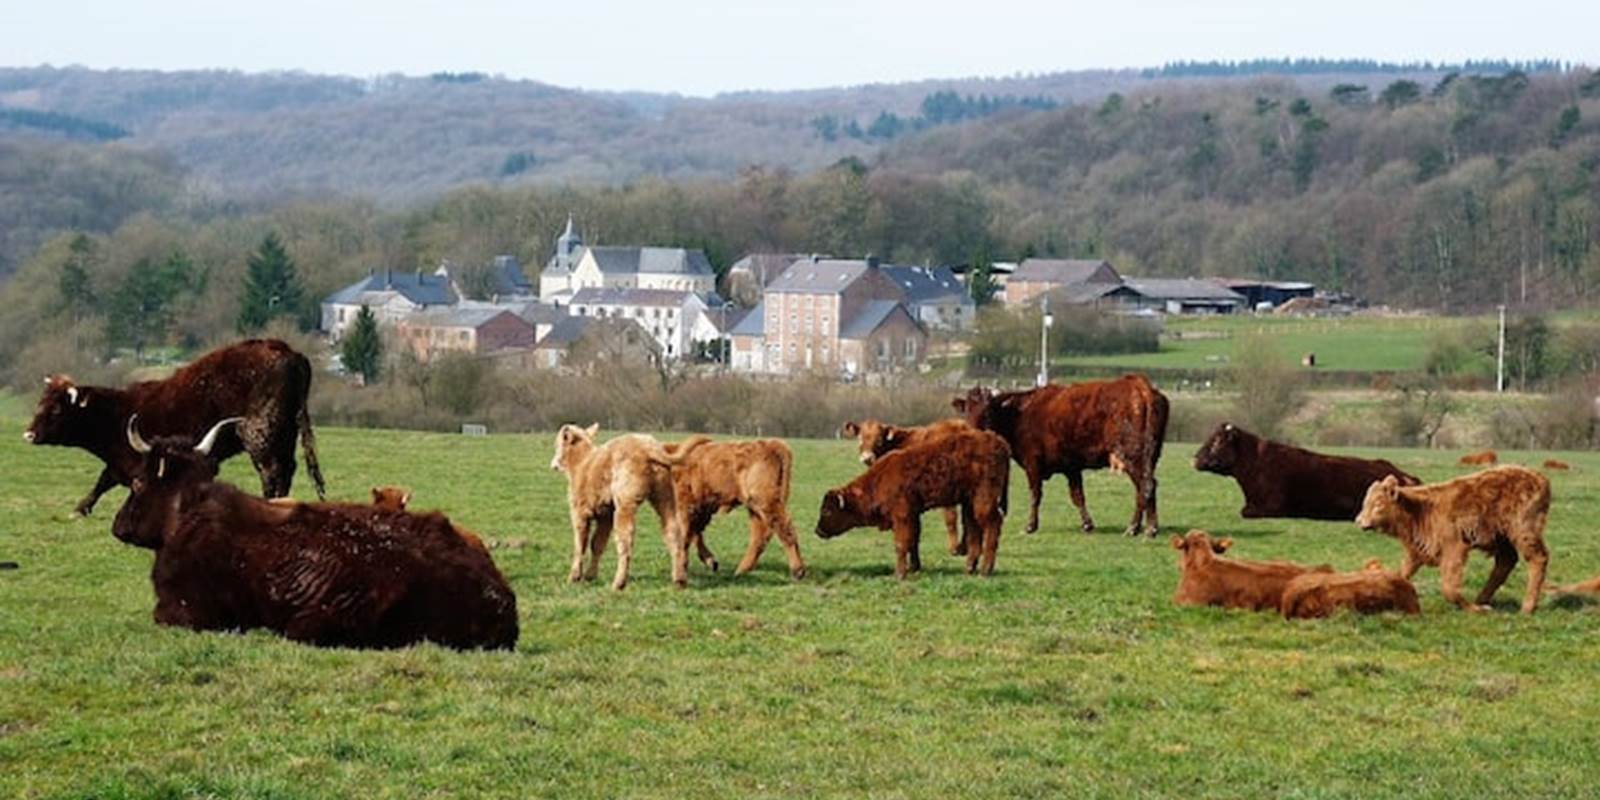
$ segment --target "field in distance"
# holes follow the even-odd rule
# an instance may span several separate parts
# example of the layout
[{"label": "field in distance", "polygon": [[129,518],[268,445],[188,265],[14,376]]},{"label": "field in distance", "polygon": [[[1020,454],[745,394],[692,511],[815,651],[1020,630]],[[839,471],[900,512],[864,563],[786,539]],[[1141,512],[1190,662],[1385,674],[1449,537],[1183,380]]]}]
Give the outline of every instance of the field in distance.
[{"label": "field in distance", "polygon": [[[108,526],[125,493],[112,491],[91,520],[69,521],[67,513],[92,482],[99,464],[83,452],[23,445],[24,403],[0,403],[0,560],[21,563],[0,579],[0,797],[841,796],[1582,796],[1600,780],[1600,696],[1594,690],[1600,607],[1575,600],[1548,601],[1531,620],[1512,614],[1526,575],[1519,567],[1488,616],[1444,608],[1435,569],[1420,573],[1421,618],[1343,618],[1292,625],[1273,615],[1173,608],[1176,565],[1166,537],[1197,526],[1235,539],[1239,557],[1290,559],[1356,569],[1369,555],[1397,565],[1399,545],[1351,524],[1238,519],[1242,501],[1232,481],[1191,470],[1192,445],[1170,444],[1160,467],[1162,535],[1156,544],[1120,536],[1132,508],[1126,479],[1101,471],[1088,477],[1089,501],[1102,532],[1078,534],[1063,480],[1048,485],[1042,533],[1021,534],[1026,488],[1018,473],[995,577],[970,578],[944,550],[937,514],[925,519],[923,575],[896,583],[888,534],[862,530],[825,543],[811,534],[821,493],[860,471],[848,442],[797,440],[793,512],[812,575],[793,584],[774,544],[756,572],[738,579],[692,567],[690,588],[673,591],[654,516],[644,514],[633,583],[625,593],[565,582],[571,542],[562,476],[549,470],[551,434],[463,436],[321,428],[322,463],[336,497],[361,500],[372,484],[407,484],[419,509],[440,508],[487,539],[518,595],[523,634],[515,653],[461,654],[428,645],[394,652],[319,651],[262,634],[220,635],[157,628],[151,621],[150,553],[115,542]],[[1555,474],[1549,534],[1552,579],[1566,583],[1600,573],[1593,519],[1600,488],[1600,454],[1570,453],[1571,472]],[[1458,474],[1457,452],[1383,451],[1402,467],[1433,481]],[[707,537],[728,570],[745,543],[742,511],[716,522]],[[233,459],[224,476],[253,492],[259,485],[244,459]],[[1488,562],[1474,556],[1467,591],[1483,581]],[[1506,460],[1533,464],[1551,454],[1505,453]]]}]

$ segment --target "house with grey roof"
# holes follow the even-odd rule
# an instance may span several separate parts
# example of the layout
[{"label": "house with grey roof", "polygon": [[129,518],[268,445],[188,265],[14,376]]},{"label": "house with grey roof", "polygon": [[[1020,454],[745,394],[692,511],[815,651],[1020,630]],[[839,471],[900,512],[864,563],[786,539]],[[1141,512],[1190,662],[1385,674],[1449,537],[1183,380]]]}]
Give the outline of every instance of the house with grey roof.
[{"label": "house with grey roof", "polygon": [[1232,313],[1246,306],[1246,297],[1213,281],[1193,278],[1141,278],[1129,277],[1124,280],[1124,284],[1138,293],[1139,297],[1135,302],[1135,307],[1155,309],[1171,314],[1219,314]]},{"label": "house with grey roof", "polygon": [[968,330],[975,325],[976,305],[964,283],[957,279],[950,267],[904,266],[883,266],[883,270],[903,291],[902,301],[915,319],[930,329],[955,330]]},{"label": "house with grey roof", "polygon": [[461,353],[471,355],[483,355],[510,348],[530,348],[535,345],[537,334],[533,325],[507,309],[491,307],[473,308],[437,308],[420,311],[407,315],[396,322],[394,329],[396,339],[411,350],[418,360],[428,362],[446,353]]},{"label": "house with grey roof", "polygon": [[321,302],[321,328],[335,343],[341,339],[363,306],[370,308],[381,325],[391,325],[408,315],[426,309],[452,306],[460,300],[448,277],[419,271],[401,272],[386,269],[381,271],[372,270],[363,278],[328,296]]},{"label": "house with grey roof", "polygon": [[571,316],[560,321],[532,349],[534,365],[540,368],[555,369],[571,367],[573,354],[583,349],[593,358],[607,365],[639,366],[650,363],[659,357],[659,352],[652,337],[635,320],[611,317]]},{"label": "house with grey roof", "polygon": [[588,287],[579,289],[571,295],[567,308],[571,315],[594,318],[621,318],[633,320],[652,336],[663,356],[668,359],[692,357],[698,344],[717,341],[721,336],[719,322],[713,318],[721,315],[722,299],[713,293],[704,295],[684,290],[624,287]]},{"label": "house with grey roof", "polygon": [[542,300],[565,305],[576,292],[586,288],[629,288],[674,290],[706,294],[715,291],[716,275],[704,253],[698,249],[627,246],[590,246],[583,244],[569,217],[567,228],[557,240],[556,250],[540,279],[539,293]]},{"label": "house with grey roof", "polygon": [[[759,312],[748,315],[733,332],[734,367],[769,372],[823,371],[847,375],[889,372],[916,367],[925,358],[928,333],[906,307],[907,288],[893,276],[902,268],[884,267],[871,255],[865,259],[824,259],[815,257],[797,261],[767,286]],[[753,334],[759,324],[759,355]]]},{"label": "house with grey roof", "polygon": [[1018,307],[1028,303],[1043,293],[1066,286],[1080,284],[1115,284],[1121,282],[1121,277],[1107,261],[1096,259],[1057,259],[1029,258],[1021,262],[1006,280],[1004,292],[1004,302],[1009,306]]}]

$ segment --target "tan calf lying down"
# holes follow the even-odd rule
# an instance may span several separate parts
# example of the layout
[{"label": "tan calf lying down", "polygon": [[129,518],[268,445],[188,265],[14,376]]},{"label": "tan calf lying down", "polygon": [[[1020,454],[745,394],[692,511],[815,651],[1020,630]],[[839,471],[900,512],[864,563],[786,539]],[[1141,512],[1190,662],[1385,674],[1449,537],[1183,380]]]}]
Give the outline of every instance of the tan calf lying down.
[{"label": "tan calf lying down", "polygon": [[[413,494],[408,488],[397,486],[372,487],[372,505],[376,508],[395,511],[406,511]],[[488,548],[481,538],[473,532],[452,523],[452,526],[456,533],[471,545],[487,553]]]},{"label": "tan calf lying down", "polygon": [[1171,538],[1172,547],[1181,552],[1180,564],[1181,578],[1172,600],[1177,604],[1187,606],[1216,606],[1254,610],[1277,610],[1281,605],[1285,589],[1292,580],[1309,573],[1329,573],[1332,569],[1326,565],[1310,567],[1288,562],[1265,562],[1237,560],[1220,557],[1233,543],[1227,538],[1213,541],[1205,531],[1192,530],[1185,536]]},{"label": "tan calf lying down", "polygon": [[744,505],[749,515],[749,546],[735,573],[742,575],[754,568],[774,533],[786,551],[791,577],[797,580],[805,576],[805,566],[787,509],[793,470],[793,455],[787,444],[775,439],[703,444],[691,439],[685,443],[663,445],[669,455],[676,458],[685,446],[693,447],[671,470],[678,525],[685,533],[682,548],[674,554],[674,575],[686,570],[687,548],[692,540],[703,563],[715,572],[719,565],[703,540],[704,531],[713,516]]},{"label": "tan calf lying down", "polygon": [[[846,422],[842,430],[846,436],[855,437],[858,442],[858,455],[861,462],[869,467],[878,458],[892,451],[918,444],[970,427],[964,419],[946,419],[925,426],[911,427],[900,427],[872,420]],[[958,507],[944,507],[942,511],[946,527],[948,551],[953,555],[964,555],[966,551],[964,540],[959,527]]]},{"label": "tan calf lying down", "polygon": [[687,583],[686,567],[675,555],[687,544],[678,525],[670,467],[709,439],[698,436],[679,445],[674,454],[668,454],[655,438],[638,434],[621,435],[601,445],[596,443],[598,424],[585,428],[564,424],[558,432],[551,467],[566,474],[569,487],[569,514],[574,533],[574,554],[568,580],[575,582],[596,577],[598,561],[608,539],[615,536],[618,561],[612,588],[620,591],[626,587],[632,559],[637,514],[640,506],[649,502],[660,519],[668,552],[674,554],[673,581],[681,587]]},{"label": "tan calf lying down", "polygon": [[[1437,484],[1401,488],[1391,477],[1370,486],[1356,523],[1364,530],[1379,529],[1399,539],[1405,551],[1400,575],[1409,580],[1422,565],[1439,565],[1444,598],[1466,610],[1484,611],[1520,558],[1528,562],[1528,582],[1521,609],[1525,613],[1534,613],[1543,586],[1549,555],[1543,536],[1551,499],[1549,479],[1521,466],[1500,466]],[[1496,562],[1474,604],[1468,604],[1460,592],[1468,554],[1474,549],[1490,553]]]},{"label": "tan calf lying down", "polygon": [[1416,591],[1412,584],[1397,573],[1385,570],[1377,559],[1370,559],[1361,571],[1346,573],[1308,573],[1292,579],[1285,588],[1280,608],[1284,618],[1308,619],[1326,617],[1341,608],[1364,614],[1398,611],[1407,614],[1420,614],[1420,607]]},{"label": "tan calf lying down", "polygon": [[1458,461],[1458,465],[1463,466],[1492,466],[1498,462],[1498,456],[1495,450],[1486,450],[1462,456]]}]

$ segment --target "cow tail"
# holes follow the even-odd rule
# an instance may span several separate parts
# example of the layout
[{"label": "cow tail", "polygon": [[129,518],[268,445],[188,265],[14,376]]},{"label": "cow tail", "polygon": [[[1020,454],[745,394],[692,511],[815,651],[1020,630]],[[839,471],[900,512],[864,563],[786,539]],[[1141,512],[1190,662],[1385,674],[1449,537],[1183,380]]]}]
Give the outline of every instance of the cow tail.
[{"label": "cow tail", "polygon": [[1156,464],[1160,459],[1168,425],[1170,408],[1168,398],[1163,394],[1156,392],[1152,406],[1152,417],[1149,421],[1149,431],[1147,435],[1153,437],[1153,442],[1151,466],[1153,472]]},{"label": "cow tail", "polygon": [[302,404],[298,417],[298,423],[301,445],[307,470],[314,482],[319,500],[326,500],[326,491],[324,478],[317,458],[315,436],[307,408]]},{"label": "cow tail", "polygon": [[709,437],[702,435],[697,435],[686,439],[674,446],[674,451],[670,452],[658,442],[645,450],[646,458],[652,462],[669,468],[678,466],[685,462],[691,453],[700,446],[711,441]]},{"label": "cow tail", "polygon": [[779,501],[787,508],[793,473],[792,463],[793,457],[792,450],[783,442],[779,441],[778,453],[779,471],[779,478],[782,495]]}]

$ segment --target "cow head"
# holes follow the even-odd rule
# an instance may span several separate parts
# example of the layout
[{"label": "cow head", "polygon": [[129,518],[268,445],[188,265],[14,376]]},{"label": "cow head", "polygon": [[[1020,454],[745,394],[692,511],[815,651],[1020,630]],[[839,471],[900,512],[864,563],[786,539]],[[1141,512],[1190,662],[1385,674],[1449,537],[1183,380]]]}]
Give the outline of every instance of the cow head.
[{"label": "cow head", "polygon": [[177,526],[187,497],[192,489],[213,481],[219,468],[210,455],[223,428],[242,420],[236,417],[222,420],[212,427],[197,444],[183,437],[159,437],[153,441],[144,440],[137,428],[138,415],[133,415],[128,421],[126,435],[129,446],[143,458],[142,464],[132,478],[129,497],[114,519],[112,532],[119,540],[139,546],[158,550]]},{"label": "cow head", "polygon": [[1246,446],[1244,441],[1248,434],[1230,423],[1224,422],[1219,425],[1197,451],[1194,460],[1194,466],[1196,470],[1226,475],[1230,475],[1239,456],[1240,448]]},{"label": "cow head", "polygon": [[1369,486],[1360,511],[1354,521],[1363,530],[1383,529],[1390,530],[1402,512],[1401,504],[1402,500],[1399,482],[1394,475],[1389,475]]},{"label": "cow head", "polygon": [[836,537],[850,530],[865,524],[862,518],[843,489],[831,489],[823,497],[815,534],[824,539]]},{"label": "cow head", "polygon": [[85,441],[91,424],[88,418],[98,390],[90,387],[80,387],[67,375],[54,375],[44,379],[45,389],[38,403],[34,418],[23,434],[24,440],[33,444],[46,445],[77,445]]},{"label": "cow head", "polygon": [[844,435],[856,438],[858,442],[858,457],[862,464],[871,465],[879,457],[901,446],[907,433],[902,429],[872,420],[858,422],[846,422],[842,430]]},{"label": "cow head", "polygon": [[1209,562],[1213,556],[1222,554],[1232,546],[1232,540],[1228,538],[1212,540],[1207,532],[1195,529],[1182,536],[1174,535],[1170,541],[1172,547],[1183,554],[1180,566],[1185,567]]},{"label": "cow head", "polygon": [[556,437],[555,450],[550,466],[553,471],[568,471],[570,467],[583,459],[593,448],[600,426],[596,423],[585,428],[565,423],[559,430]]},{"label": "cow head", "polygon": [[990,429],[986,422],[990,416],[992,405],[996,395],[993,389],[979,386],[971,389],[964,395],[953,398],[952,405],[955,411],[971,425],[983,429]]},{"label": "cow head", "polygon": [[392,511],[405,511],[412,497],[411,491],[403,487],[395,486],[386,486],[382,487],[373,487],[371,491],[372,497],[372,504],[376,509]]}]

